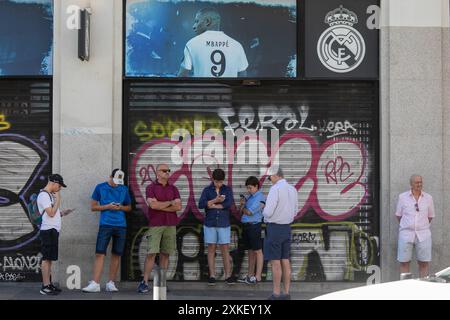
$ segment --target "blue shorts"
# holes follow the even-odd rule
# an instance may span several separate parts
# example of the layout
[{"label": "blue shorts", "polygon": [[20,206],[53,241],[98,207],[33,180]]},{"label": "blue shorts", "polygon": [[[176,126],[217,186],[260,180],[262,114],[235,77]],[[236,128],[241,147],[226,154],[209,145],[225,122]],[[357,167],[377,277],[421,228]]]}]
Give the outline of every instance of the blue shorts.
[{"label": "blue shorts", "polygon": [[262,240],[261,236],[262,228],[262,224],[260,223],[253,224],[251,223],[244,223],[243,226],[243,232],[242,236],[244,245],[247,250],[250,250],[257,251],[262,249]]},{"label": "blue shorts", "polygon": [[102,254],[106,255],[107,248],[109,244],[111,237],[113,240],[112,249],[112,253],[119,256],[122,256],[125,247],[126,237],[126,228],[122,227],[104,226],[100,226],[97,238],[96,247],[96,254]]},{"label": "blue shorts", "polygon": [[269,223],[266,229],[266,236],[264,240],[264,248],[263,252],[264,256],[264,260],[276,260],[289,259],[290,255],[291,233],[291,225],[285,225]]},{"label": "blue shorts", "polygon": [[204,240],[205,244],[230,244],[231,234],[231,227],[218,228],[214,227],[208,227],[204,226]]}]

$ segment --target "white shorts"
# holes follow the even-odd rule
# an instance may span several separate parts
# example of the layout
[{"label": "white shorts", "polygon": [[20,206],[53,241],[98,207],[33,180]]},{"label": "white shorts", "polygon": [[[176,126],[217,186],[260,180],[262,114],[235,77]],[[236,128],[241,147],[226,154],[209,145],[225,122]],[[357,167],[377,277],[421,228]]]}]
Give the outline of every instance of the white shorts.
[{"label": "white shorts", "polygon": [[432,253],[432,241],[431,237],[425,241],[419,242],[416,236],[414,243],[406,241],[399,239],[398,244],[398,251],[397,260],[400,262],[410,262],[412,259],[413,247],[415,247],[415,251],[416,259],[421,262],[430,262]]}]

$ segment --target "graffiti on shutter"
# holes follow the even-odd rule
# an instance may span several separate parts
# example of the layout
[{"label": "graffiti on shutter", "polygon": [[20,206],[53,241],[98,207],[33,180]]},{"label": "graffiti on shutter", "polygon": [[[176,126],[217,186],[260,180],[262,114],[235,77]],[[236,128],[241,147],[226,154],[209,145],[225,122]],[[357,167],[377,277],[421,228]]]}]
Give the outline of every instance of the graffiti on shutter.
[{"label": "graffiti on shutter", "polygon": [[[267,169],[277,160],[284,171],[286,180],[298,189],[299,209],[293,225],[291,243],[292,281],[364,281],[368,276],[365,271],[369,265],[379,264],[378,251],[379,224],[377,180],[378,124],[378,88],[376,82],[307,82],[287,85],[264,85],[260,87],[248,87],[214,84],[158,84],[127,82],[126,109],[129,129],[127,135],[127,156],[130,184],[140,214],[130,215],[128,223],[131,240],[127,244],[126,279],[138,279],[142,272],[146,251],[145,233],[149,227],[145,216],[146,205],[144,200],[146,187],[156,179],[155,167],[161,163],[168,163],[172,171],[170,181],[179,188],[183,207],[178,213],[179,219],[177,242],[178,251],[171,259],[168,278],[176,280],[206,280],[208,276],[207,262],[202,230],[204,212],[197,207],[202,189],[209,184],[211,171],[220,166],[227,174],[225,181],[233,190],[231,254],[234,274],[246,275],[248,256],[241,239],[242,228],[236,206],[239,202],[239,195],[246,192],[245,179],[253,174],[261,181],[263,193],[267,195],[271,185],[267,178]],[[217,277],[223,276],[223,266],[218,253]],[[270,266],[265,265],[263,279],[270,280]]]},{"label": "graffiti on shutter", "polygon": [[40,242],[38,238],[38,230],[31,222],[28,216],[27,208],[30,203],[30,198],[37,194],[46,184],[46,177],[49,173],[50,167],[50,160],[49,155],[51,130],[50,126],[51,112],[51,85],[50,81],[0,80],[0,87],[0,230],[0,281],[40,281]]}]

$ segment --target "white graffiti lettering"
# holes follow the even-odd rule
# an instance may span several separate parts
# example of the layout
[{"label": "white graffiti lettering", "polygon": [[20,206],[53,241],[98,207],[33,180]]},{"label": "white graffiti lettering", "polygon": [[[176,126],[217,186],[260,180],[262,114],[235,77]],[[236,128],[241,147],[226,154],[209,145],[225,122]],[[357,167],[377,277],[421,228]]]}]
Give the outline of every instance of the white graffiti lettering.
[{"label": "white graffiti lettering", "polygon": [[[318,133],[321,136],[325,135],[329,139],[338,136],[357,132],[356,128],[357,124],[353,124],[349,121],[318,121],[312,124],[306,125],[309,115],[309,106],[302,105],[295,110],[288,106],[277,107],[275,106],[260,106],[257,117],[253,108],[249,106],[245,106],[240,109],[238,114],[231,108],[222,108],[218,110],[218,115],[226,125],[225,130],[236,132],[238,129],[255,132],[256,130],[271,129],[276,129],[289,131],[296,130],[304,130]],[[232,122],[232,118],[237,117],[238,122]]]},{"label": "white graffiti lettering", "polygon": [[0,273],[0,281],[10,281],[12,282],[21,281],[25,279],[25,277],[23,274],[19,273]]},{"label": "white graffiti lettering", "polygon": [[0,268],[2,268],[3,272],[10,271],[33,271],[36,273],[40,273],[40,266],[41,256],[38,255],[34,256],[24,256],[20,253],[15,257],[6,257],[8,256],[3,257],[3,263],[0,263]]}]

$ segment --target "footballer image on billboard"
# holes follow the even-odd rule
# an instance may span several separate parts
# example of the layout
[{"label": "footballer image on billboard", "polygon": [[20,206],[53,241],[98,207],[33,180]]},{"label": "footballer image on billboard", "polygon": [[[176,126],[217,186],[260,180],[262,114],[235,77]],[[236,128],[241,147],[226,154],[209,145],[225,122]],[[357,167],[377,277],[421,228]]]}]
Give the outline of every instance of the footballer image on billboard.
[{"label": "footballer image on billboard", "polygon": [[297,0],[212,0],[206,1],[184,0],[126,0],[125,75],[129,77],[158,77],[169,78],[173,77],[190,78],[290,78],[297,76]]}]

